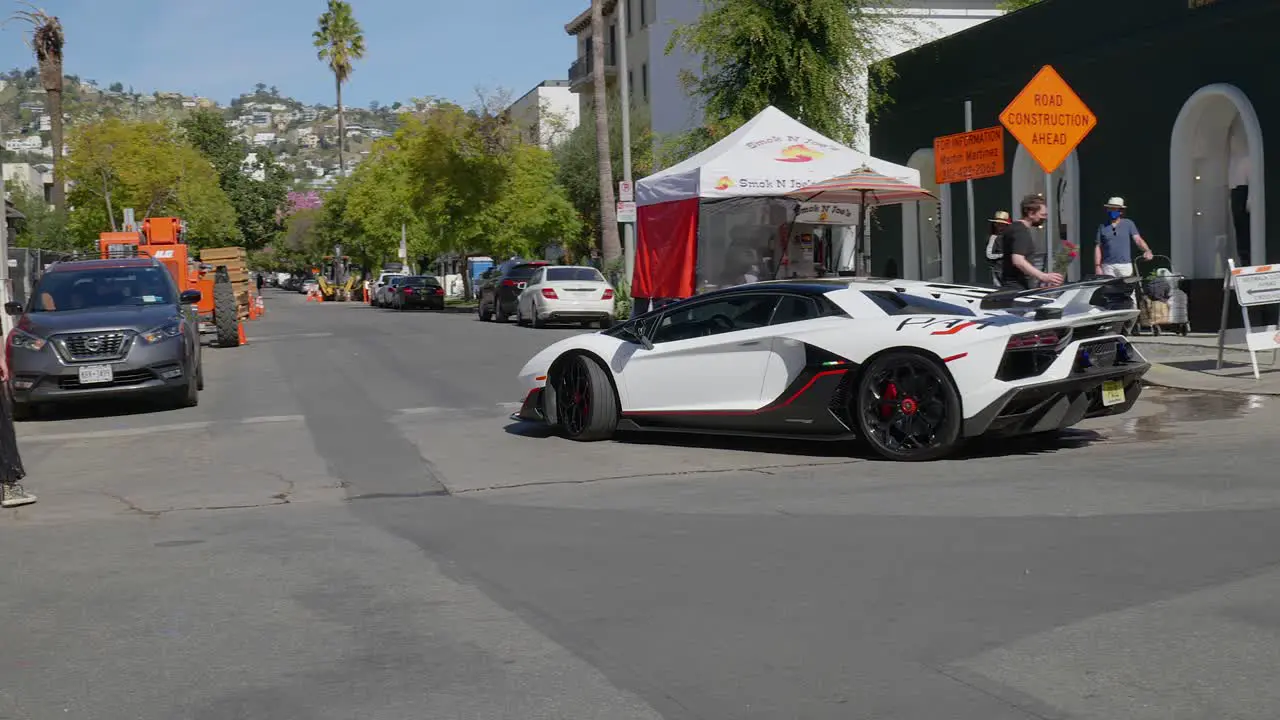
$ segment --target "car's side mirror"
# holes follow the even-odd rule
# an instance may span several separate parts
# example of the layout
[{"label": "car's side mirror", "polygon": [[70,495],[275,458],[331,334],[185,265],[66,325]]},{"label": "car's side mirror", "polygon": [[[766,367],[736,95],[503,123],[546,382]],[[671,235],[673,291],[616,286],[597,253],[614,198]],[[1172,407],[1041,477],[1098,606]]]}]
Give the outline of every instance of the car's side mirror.
[{"label": "car's side mirror", "polygon": [[200,302],[202,298],[202,293],[198,290],[187,290],[180,293],[180,304],[187,305],[196,304]]},{"label": "car's side mirror", "polygon": [[4,309],[7,314],[13,316],[17,316],[22,314],[23,308],[21,303],[11,301],[4,304]]},{"label": "car's side mirror", "polygon": [[654,345],[640,327],[634,323],[630,323],[622,326],[622,332],[633,340],[641,345],[647,350],[654,350]]}]

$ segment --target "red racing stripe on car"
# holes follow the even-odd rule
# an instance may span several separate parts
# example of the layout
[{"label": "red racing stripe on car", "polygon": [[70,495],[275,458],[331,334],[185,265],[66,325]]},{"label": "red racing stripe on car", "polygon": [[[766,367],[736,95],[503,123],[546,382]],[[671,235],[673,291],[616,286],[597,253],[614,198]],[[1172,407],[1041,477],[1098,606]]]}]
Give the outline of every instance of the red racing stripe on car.
[{"label": "red racing stripe on car", "polygon": [[944,330],[935,331],[930,334],[934,335],[950,335],[958,333],[960,331],[978,323],[971,321],[967,321],[948,329]]},{"label": "red racing stripe on car", "polygon": [[949,362],[961,359],[967,356],[969,354],[966,352],[962,353],[948,357],[943,359],[944,362]]}]

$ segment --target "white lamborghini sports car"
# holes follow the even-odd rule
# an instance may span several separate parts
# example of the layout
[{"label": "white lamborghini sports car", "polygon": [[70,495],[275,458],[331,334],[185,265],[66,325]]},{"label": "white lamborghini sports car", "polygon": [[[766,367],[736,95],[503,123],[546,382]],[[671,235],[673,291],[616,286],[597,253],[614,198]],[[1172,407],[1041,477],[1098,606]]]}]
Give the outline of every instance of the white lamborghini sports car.
[{"label": "white lamborghini sports car", "polygon": [[892,460],[927,460],[947,456],[969,437],[1047,432],[1067,428],[1087,418],[1124,413],[1137,401],[1149,365],[1119,331],[1138,314],[1129,300],[1135,278],[1090,280],[1047,290],[1007,290],[903,280],[840,278],[759,282],[698,295],[636,317],[609,330],[567,338],[536,354],[518,374],[527,394],[514,419],[547,423],[574,440],[605,440],[619,431],[695,432],[837,440],[860,438],[880,455]]}]

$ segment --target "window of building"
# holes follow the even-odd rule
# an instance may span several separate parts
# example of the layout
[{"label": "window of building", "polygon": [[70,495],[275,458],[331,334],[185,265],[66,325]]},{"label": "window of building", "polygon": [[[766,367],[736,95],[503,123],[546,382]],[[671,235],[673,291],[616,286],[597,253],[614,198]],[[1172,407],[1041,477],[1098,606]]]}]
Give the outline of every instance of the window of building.
[{"label": "window of building", "polygon": [[640,16],[639,22],[641,27],[647,27],[648,23],[647,14],[647,10],[648,0],[638,0]]},{"label": "window of building", "polygon": [[631,2],[627,2],[626,19],[628,37],[633,36],[635,27],[636,28],[634,7],[635,3]]},{"label": "window of building", "polygon": [[634,98],[635,92],[635,88],[633,76],[633,72],[629,69],[627,74],[628,88],[628,94],[630,98]]},{"label": "window of building", "polygon": [[642,97],[647,101],[649,97],[649,80],[647,63],[642,63],[641,71]]}]

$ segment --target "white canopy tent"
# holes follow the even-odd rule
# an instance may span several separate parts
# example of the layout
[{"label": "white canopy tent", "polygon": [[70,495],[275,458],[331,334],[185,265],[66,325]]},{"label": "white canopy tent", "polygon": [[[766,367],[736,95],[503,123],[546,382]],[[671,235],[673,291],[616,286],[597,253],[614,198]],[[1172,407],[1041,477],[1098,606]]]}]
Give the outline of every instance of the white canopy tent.
[{"label": "white canopy tent", "polygon": [[[704,208],[721,207],[723,200],[758,198],[764,203],[783,202],[784,194],[866,166],[886,176],[919,185],[920,171],[875,158],[838,143],[810,129],[771,105],[730,135],[704,151],[636,183],[638,237],[632,293],[639,301],[691,297],[699,285],[699,265],[703,279],[713,274],[731,278],[737,270],[719,263],[719,256],[737,254],[750,256],[749,244],[761,249],[771,242],[762,228],[739,230],[739,237],[719,237],[720,232],[699,233]],[[799,213],[823,218],[815,221],[841,224],[858,217],[856,205],[812,209],[800,207]],[[794,209],[787,222],[798,219]]]},{"label": "white canopy tent", "polygon": [[920,181],[919,171],[875,158],[840,144],[813,131],[771,105],[740,128],[711,147],[671,167],[640,180],[636,185],[636,199],[638,207],[698,197],[710,199],[749,196],[777,196],[866,166],[884,175],[917,185]]}]

